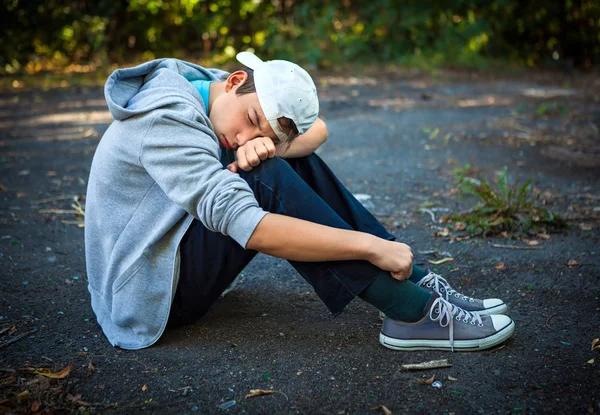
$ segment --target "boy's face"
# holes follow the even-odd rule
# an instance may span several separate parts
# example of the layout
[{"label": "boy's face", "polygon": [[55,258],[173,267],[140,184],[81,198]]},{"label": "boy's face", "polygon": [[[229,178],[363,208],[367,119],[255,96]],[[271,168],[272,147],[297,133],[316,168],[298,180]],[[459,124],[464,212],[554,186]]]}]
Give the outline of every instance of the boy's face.
[{"label": "boy's face", "polygon": [[216,97],[212,104],[209,116],[215,132],[223,148],[235,150],[255,138],[263,136],[271,138],[276,145],[280,141],[266,119],[256,93],[241,95],[235,93],[237,89],[247,78],[247,73],[240,71],[231,74],[225,82],[225,91]]}]

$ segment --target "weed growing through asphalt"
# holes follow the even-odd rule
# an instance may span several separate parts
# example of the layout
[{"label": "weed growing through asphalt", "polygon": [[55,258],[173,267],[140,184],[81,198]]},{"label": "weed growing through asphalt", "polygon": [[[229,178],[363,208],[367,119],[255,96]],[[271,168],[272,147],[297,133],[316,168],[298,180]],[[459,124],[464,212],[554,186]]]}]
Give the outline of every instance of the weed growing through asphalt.
[{"label": "weed growing through asphalt", "polygon": [[476,205],[469,210],[447,216],[446,221],[463,222],[466,226],[466,231],[473,236],[493,236],[504,232],[513,237],[519,237],[540,232],[561,230],[567,227],[566,221],[559,215],[538,205],[539,194],[534,195],[531,184],[531,179],[523,184],[509,184],[506,165],[498,175],[495,185],[483,179],[479,179],[467,176],[474,170],[468,163],[462,168],[456,169],[454,173],[461,196],[471,196],[477,199]]}]

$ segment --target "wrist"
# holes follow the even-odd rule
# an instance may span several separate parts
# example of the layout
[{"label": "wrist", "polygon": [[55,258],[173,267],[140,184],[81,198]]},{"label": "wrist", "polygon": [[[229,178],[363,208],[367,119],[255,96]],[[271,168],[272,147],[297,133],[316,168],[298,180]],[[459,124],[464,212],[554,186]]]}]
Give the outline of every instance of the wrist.
[{"label": "wrist", "polygon": [[370,234],[365,233],[361,233],[360,250],[359,257],[360,259],[368,261],[372,263],[377,255],[378,251],[376,247],[378,242],[379,242],[379,238]]}]

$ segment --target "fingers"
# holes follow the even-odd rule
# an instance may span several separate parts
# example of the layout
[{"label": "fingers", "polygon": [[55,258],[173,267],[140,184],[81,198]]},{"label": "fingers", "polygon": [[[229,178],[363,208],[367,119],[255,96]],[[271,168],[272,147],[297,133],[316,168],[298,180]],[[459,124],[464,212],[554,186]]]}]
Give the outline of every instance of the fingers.
[{"label": "fingers", "polygon": [[395,270],[391,272],[392,277],[400,281],[407,280],[412,274],[414,258],[411,247],[403,243],[399,243],[401,252],[397,257],[399,261]]},{"label": "fingers", "polygon": [[272,140],[267,137],[260,137],[246,143],[236,151],[236,156],[238,163],[238,167],[245,171],[251,171],[253,167],[259,166],[260,162],[273,157],[276,155],[276,149]]},{"label": "fingers", "polygon": [[277,149],[275,145],[271,139],[269,138],[266,140],[265,140],[264,144],[267,150],[267,154],[268,158],[272,158],[275,157]]},{"label": "fingers", "polygon": [[231,163],[227,166],[227,168],[228,170],[234,173],[237,173],[238,171],[238,163],[239,162],[235,161]]},{"label": "fingers", "polygon": [[397,272],[392,272],[390,273],[394,279],[401,281],[403,281],[409,278],[410,277],[405,274],[407,273]]},{"label": "fingers", "polygon": [[252,167],[249,163],[246,156],[245,149],[241,146],[236,152],[236,157],[238,165],[238,167],[245,171],[251,171]]}]

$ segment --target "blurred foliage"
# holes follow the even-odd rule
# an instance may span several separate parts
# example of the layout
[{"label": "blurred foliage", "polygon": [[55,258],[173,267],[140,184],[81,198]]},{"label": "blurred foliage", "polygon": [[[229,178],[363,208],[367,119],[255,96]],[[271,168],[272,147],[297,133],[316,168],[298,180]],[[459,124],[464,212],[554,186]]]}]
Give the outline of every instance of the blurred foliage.
[{"label": "blurred foliage", "polygon": [[349,61],[392,62],[398,63],[477,67],[491,58],[498,58],[528,66],[552,66],[589,68],[600,60],[600,3],[596,0],[451,0],[428,1],[418,0],[172,0],[0,0],[0,73],[32,73],[75,65],[82,72],[100,63],[113,62],[119,63],[163,56],[194,58],[198,60],[211,58],[217,64],[231,59],[237,51],[252,49],[266,58],[287,58],[306,64],[324,67]]}]

